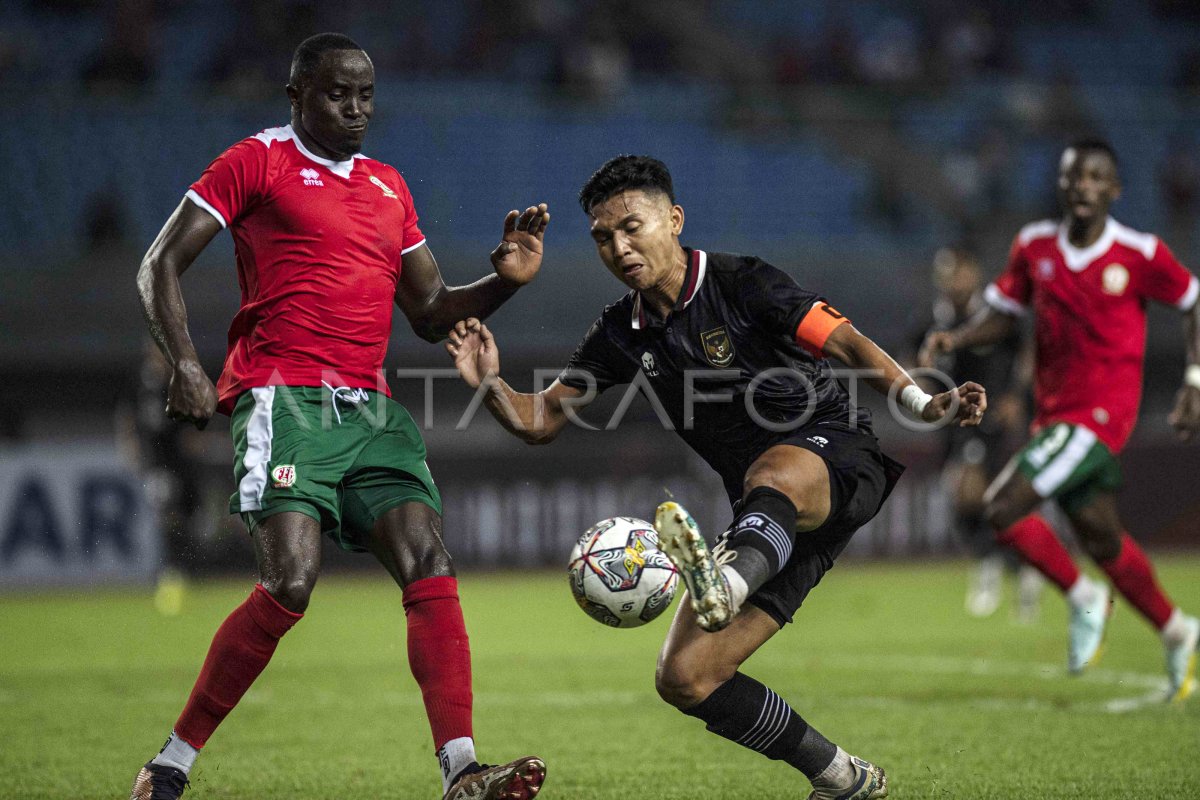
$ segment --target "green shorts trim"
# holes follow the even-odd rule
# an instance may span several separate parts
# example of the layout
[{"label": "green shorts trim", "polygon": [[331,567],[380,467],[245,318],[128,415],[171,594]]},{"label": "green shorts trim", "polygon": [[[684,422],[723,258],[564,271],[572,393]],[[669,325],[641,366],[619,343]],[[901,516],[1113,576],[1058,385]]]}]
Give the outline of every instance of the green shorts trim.
[{"label": "green shorts trim", "polygon": [[379,392],[311,387],[268,386],[253,389],[241,395],[230,418],[236,458],[233,472],[239,489],[230,497],[229,512],[241,514],[251,532],[266,518],[285,511],[298,511],[319,520],[323,531],[345,550],[362,551],[369,549],[369,536],[376,520],[386,511],[405,502],[421,502],[442,514],[441,498],[427,465],[425,445],[414,421],[404,407]]},{"label": "green shorts trim", "polygon": [[1119,463],[1105,444],[1099,440],[1095,433],[1082,425],[1060,422],[1049,426],[1038,433],[1016,456],[1019,470],[1029,479],[1038,495],[1047,499],[1053,498],[1068,514],[1087,506],[1099,493],[1116,491],[1123,482]]}]

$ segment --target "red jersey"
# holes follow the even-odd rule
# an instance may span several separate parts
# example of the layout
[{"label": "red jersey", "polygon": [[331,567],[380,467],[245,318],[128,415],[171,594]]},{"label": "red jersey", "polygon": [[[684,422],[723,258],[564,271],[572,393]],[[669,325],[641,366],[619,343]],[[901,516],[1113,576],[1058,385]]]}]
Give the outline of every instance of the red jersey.
[{"label": "red jersey", "polygon": [[1069,243],[1064,225],[1050,220],[1025,225],[1014,241],[1006,270],[984,293],[989,305],[1003,312],[1020,315],[1031,305],[1034,312],[1037,353],[1035,430],[1059,420],[1088,427],[1116,454],[1123,447],[1135,425],[1141,392],[1146,331],[1145,308],[1147,299],[1189,310],[1196,301],[1200,283],[1155,235],[1137,232],[1109,217],[1101,237],[1090,247],[1079,249]]},{"label": "red jersey", "polygon": [[308,152],[290,126],[268,129],[234,145],[212,162],[185,195],[232,231],[242,304],[229,329],[227,357],[218,383],[219,411],[230,413],[239,395],[250,388],[271,385],[320,386],[324,380],[336,386],[387,390],[381,376],[403,255],[424,243],[409,189],[395,168],[360,155],[338,163]]}]

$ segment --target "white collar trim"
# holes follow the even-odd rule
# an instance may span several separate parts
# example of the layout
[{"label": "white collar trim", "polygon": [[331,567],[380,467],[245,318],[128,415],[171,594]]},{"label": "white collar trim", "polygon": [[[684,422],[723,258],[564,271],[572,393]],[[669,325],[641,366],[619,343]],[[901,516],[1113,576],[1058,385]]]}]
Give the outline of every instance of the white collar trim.
[{"label": "white collar trim", "polygon": [[307,149],[290,124],[284,127],[289,138],[293,141],[299,152],[312,161],[324,166],[336,175],[344,179],[349,179],[352,173],[355,160],[366,157],[361,154],[356,154],[344,161],[335,161],[318,156]]},{"label": "white collar trim", "polygon": [[1105,227],[1100,237],[1091,245],[1085,248],[1077,248],[1070,243],[1067,234],[1067,227],[1065,222],[1059,226],[1057,241],[1057,245],[1063,256],[1066,266],[1073,272],[1081,272],[1113,246],[1117,236],[1117,223],[1110,215],[1106,220]]}]

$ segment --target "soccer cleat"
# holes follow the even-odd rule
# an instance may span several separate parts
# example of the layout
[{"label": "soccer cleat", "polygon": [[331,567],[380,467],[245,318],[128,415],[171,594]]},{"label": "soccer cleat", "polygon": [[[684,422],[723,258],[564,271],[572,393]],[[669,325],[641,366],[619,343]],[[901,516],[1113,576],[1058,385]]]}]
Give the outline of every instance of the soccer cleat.
[{"label": "soccer cleat", "polygon": [[1200,620],[1193,617],[1186,617],[1186,632],[1179,642],[1166,645],[1166,662],[1168,677],[1168,701],[1177,703],[1185,700],[1194,692],[1196,685],[1195,673],[1197,660],[1197,646],[1200,642]]},{"label": "soccer cleat", "polygon": [[855,780],[849,788],[837,790],[825,788],[815,788],[809,795],[808,800],[877,800],[888,797],[888,781],[885,771],[879,767],[855,756],[850,756],[850,762],[855,771]]},{"label": "soccer cleat", "polygon": [[539,792],[546,776],[546,765],[540,758],[529,756],[501,765],[476,765],[463,771],[446,792],[443,800],[532,800]]},{"label": "soccer cleat", "polygon": [[175,800],[180,797],[189,783],[185,773],[173,767],[147,762],[137,775],[131,791],[130,800]]},{"label": "soccer cleat", "polygon": [[1027,564],[1023,564],[1018,571],[1017,584],[1017,596],[1018,600],[1015,615],[1016,620],[1020,623],[1027,624],[1033,623],[1039,615],[1041,596],[1045,583],[1045,579],[1037,569]]},{"label": "soccer cleat", "polygon": [[683,507],[671,500],[658,505],[654,526],[659,538],[659,547],[670,559],[685,581],[692,607],[697,616],[699,625],[706,631],[715,632],[725,628],[733,619],[732,604],[728,586],[694,520]]},{"label": "soccer cleat", "polygon": [[1084,606],[1070,605],[1068,653],[1068,670],[1073,674],[1078,674],[1086,667],[1098,660],[1104,644],[1108,621],[1113,611],[1112,593],[1108,586],[1097,583],[1094,601]]},{"label": "soccer cleat", "polygon": [[985,618],[994,614],[999,607],[1002,597],[1002,584],[1004,565],[1002,556],[988,556],[978,560],[968,591],[965,603],[966,612],[972,617]]}]

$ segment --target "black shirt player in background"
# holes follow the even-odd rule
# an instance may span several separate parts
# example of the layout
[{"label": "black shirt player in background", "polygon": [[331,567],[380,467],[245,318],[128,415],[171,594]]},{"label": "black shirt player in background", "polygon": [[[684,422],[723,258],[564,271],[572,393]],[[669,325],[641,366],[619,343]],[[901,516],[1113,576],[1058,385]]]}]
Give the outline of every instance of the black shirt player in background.
[{"label": "black shirt player in background", "polygon": [[[965,607],[970,616],[989,617],[999,608],[1003,593],[1003,577],[1006,567],[1018,574],[1017,619],[1030,622],[1037,614],[1043,581],[1037,570],[1021,564],[1018,556],[999,545],[984,517],[984,495],[988,485],[1002,469],[1024,435],[1027,418],[1027,396],[1032,367],[1031,356],[1019,330],[1014,328],[1001,342],[931,358],[924,353],[919,366],[936,368],[957,382],[971,377],[991,389],[988,415],[978,426],[945,428],[946,445],[942,479],[952,490],[955,527],[977,563],[967,589]],[[976,256],[967,247],[943,247],[935,254],[931,271],[936,294],[930,317],[923,322],[913,343],[917,351],[930,333],[954,329],[984,309],[982,271]]]},{"label": "black shirt player in background", "polygon": [[738,670],[742,663],[792,619],[804,598],[831,566],[855,530],[875,515],[903,469],[881,453],[866,409],[852,408],[846,391],[832,375],[826,353],[853,368],[875,371],[865,382],[885,394],[895,385],[903,403],[923,420],[977,425],[987,404],[982,387],[972,382],[930,398],[892,359],[820,298],[762,259],[684,248],[678,240],[685,220],[665,164],[648,157],[620,156],[601,166],[579,194],[601,261],[631,291],[604,311],[557,380],[544,392],[520,394],[499,378],[499,351],[490,331],[475,318],[458,322],[447,346],[463,379],[474,388],[488,381],[485,405],[506,429],[532,444],[554,440],[573,412],[612,385],[635,382],[659,401],[677,433],[720,474],[735,510],[735,521],[712,553],[688,513],[673,501],[660,505],[655,522],[661,545],[684,576],[691,602],[681,602],[660,656],[656,685],[664,700],[706,723],[710,731],[799,769],[813,784],[813,797],[865,800],[887,796],[887,778],[879,767],[850,756],[818,733],[771,690]]}]

